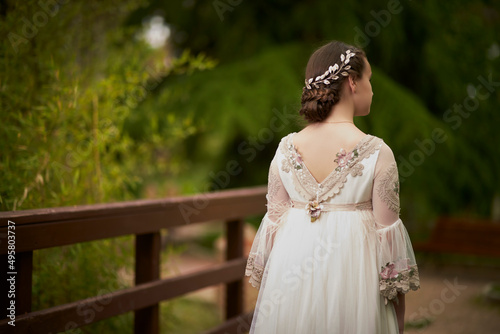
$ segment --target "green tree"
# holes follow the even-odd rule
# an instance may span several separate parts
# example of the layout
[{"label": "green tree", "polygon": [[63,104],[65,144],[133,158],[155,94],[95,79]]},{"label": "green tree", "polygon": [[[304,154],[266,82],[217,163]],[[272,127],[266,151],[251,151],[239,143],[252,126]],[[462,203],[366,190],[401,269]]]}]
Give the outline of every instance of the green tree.
[{"label": "green tree", "polygon": [[[196,132],[188,117],[177,117],[163,125],[169,129],[159,129],[160,118],[151,116],[139,140],[134,137],[135,124],[130,124],[140,105],[160,87],[167,77],[211,68],[216,64],[202,55],[195,56],[188,52],[175,56],[167,48],[154,50],[140,37],[142,26],[124,23],[130,13],[146,3],[141,0],[86,2],[48,2],[30,1],[2,1],[0,9],[2,41],[0,45],[0,139],[0,201],[2,210],[14,210],[64,206],[140,198],[145,181],[153,175],[168,175],[177,173],[168,162],[175,161],[176,149],[185,138]],[[132,283],[122,277],[133,272],[133,236],[34,251],[33,290],[33,310],[42,309],[126,287]],[[132,318],[130,314],[95,324],[85,329],[91,332],[122,332],[130,330]],[[171,64],[164,66],[167,59]]]},{"label": "green tree", "polygon": [[[497,171],[500,166],[500,157],[494,153],[500,134],[493,125],[500,122],[500,115],[494,112],[500,103],[499,80],[495,75],[500,59],[496,33],[499,29],[498,1],[464,1],[457,0],[440,3],[433,1],[359,1],[339,3],[319,0],[304,1],[245,1],[233,2],[221,0],[210,2],[170,2],[154,1],[139,10],[131,17],[132,21],[154,12],[161,12],[172,27],[174,39],[181,46],[219,58],[222,65],[233,63],[233,72],[224,75],[237,77],[238,67],[244,67],[272,49],[294,43],[300,43],[302,49],[310,52],[327,41],[337,39],[363,46],[371,63],[403,89],[410,90],[424,107],[426,115],[412,115],[406,110],[412,106],[402,103],[396,111],[399,121],[384,138],[395,146],[397,155],[408,160],[411,153],[420,148],[415,144],[432,138],[430,131],[414,132],[415,120],[431,115],[449,135],[445,145],[437,145],[433,151],[408,179],[403,191],[424,198],[435,214],[459,214],[487,216],[491,214],[492,199],[498,192],[500,181]],[[267,58],[271,66],[282,67],[282,63],[296,62],[289,70],[301,76],[307,60],[297,54],[296,60],[280,58],[281,54],[275,52],[276,57]],[[276,79],[275,73],[266,68],[258,74],[262,77],[262,87]],[[262,90],[252,89],[248,94],[254,94],[255,110],[261,111]],[[217,114],[243,113],[234,102],[230,109],[222,105]],[[239,94],[228,85],[228,90],[221,94],[228,101]],[[267,96],[282,94],[280,85],[274,84]],[[238,128],[240,122],[236,121],[227,127],[226,133]],[[429,178],[429,187],[421,188],[421,180]],[[393,124],[393,118],[382,118],[383,124]],[[280,71],[280,75],[286,80],[292,75]],[[186,108],[191,108],[191,101],[184,99]],[[232,138],[234,146],[243,139]],[[295,91],[298,99],[300,88],[296,86]],[[395,95],[384,98],[399,100]],[[224,160],[231,160],[231,152]],[[397,144],[396,139],[406,140]],[[240,80],[249,80],[243,75]],[[455,111],[456,105],[463,108]],[[367,131],[376,130],[368,126]],[[229,141],[224,147],[232,146]],[[263,165],[258,170],[265,171]],[[403,136],[398,133],[412,134]]]}]

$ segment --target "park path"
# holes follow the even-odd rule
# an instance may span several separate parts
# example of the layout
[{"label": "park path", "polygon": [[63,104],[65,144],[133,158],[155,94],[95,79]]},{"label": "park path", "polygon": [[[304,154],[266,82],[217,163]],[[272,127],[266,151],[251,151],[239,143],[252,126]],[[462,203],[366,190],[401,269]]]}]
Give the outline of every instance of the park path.
[{"label": "park path", "polygon": [[465,266],[443,266],[429,264],[420,266],[421,290],[408,294],[407,298],[405,315],[406,321],[420,318],[429,318],[433,320],[430,325],[423,329],[415,329],[404,331],[409,334],[417,333],[428,334],[496,334],[500,333],[500,304],[492,304],[484,299],[484,291],[491,282],[500,283],[500,268],[492,268]]}]

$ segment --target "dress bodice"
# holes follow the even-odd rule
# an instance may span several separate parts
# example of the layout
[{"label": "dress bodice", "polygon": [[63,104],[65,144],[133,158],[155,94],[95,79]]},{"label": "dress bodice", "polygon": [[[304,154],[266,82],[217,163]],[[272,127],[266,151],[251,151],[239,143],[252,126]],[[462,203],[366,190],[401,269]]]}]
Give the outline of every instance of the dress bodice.
[{"label": "dress bodice", "polygon": [[279,175],[285,188],[289,195],[291,200],[300,201],[317,201],[323,203],[335,203],[340,204],[365,202],[370,200],[372,195],[374,173],[379,152],[383,142],[381,138],[366,134],[350,152],[344,152],[343,158],[336,168],[319,184],[300,156],[293,143],[294,132],[282,138],[276,156],[279,169]]},{"label": "dress bodice", "polygon": [[[317,182],[305,164],[293,143],[294,132],[282,138],[270,165],[268,182],[267,211],[258,230],[250,251],[245,274],[250,277],[250,283],[259,288],[266,279],[266,270],[274,267],[272,287],[283,284],[279,276],[302,261],[307,262],[316,256],[315,246],[325,238],[335,246],[332,252],[332,264],[318,267],[319,283],[311,283],[311,292],[328,281],[332,285],[328,288],[337,292],[340,283],[351,289],[356,283],[342,275],[333,277],[329,274],[352,269],[351,262],[344,262],[348,257],[357,263],[366,263],[361,266],[363,273],[353,272],[351,277],[373,277],[373,302],[380,297],[384,305],[395,298],[397,293],[406,293],[419,287],[418,272],[409,236],[399,216],[399,185],[397,164],[391,149],[379,138],[369,134],[365,135],[350,152],[340,151],[336,160],[338,166],[321,182]],[[268,261],[272,263],[272,256],[280,260],[267,267]],[[360,289],[366,289],[366,283],[358,282]],[[339,305],[339,310],[331,313],[343,312],[344,306]],[[315,332],[316,330],[300,330],[297,332]],[[302,300],[303,295],[299,294],[296,300]],[[338,333],[347,333],[339,328]],[[329,327],[336,327],[335,321]],[[380,333],[391,332],[382,329]],[[346,289],[339,289],[339,294]]]}]

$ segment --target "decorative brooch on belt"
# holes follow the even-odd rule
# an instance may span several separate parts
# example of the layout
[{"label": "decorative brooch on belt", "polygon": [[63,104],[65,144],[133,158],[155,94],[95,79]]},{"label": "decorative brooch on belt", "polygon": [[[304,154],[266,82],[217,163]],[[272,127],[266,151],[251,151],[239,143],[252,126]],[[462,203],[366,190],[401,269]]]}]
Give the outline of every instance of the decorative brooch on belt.
[{"label": "decorative brooch on belt", "polygon": [[323,205],[322,205],[316,200],[314,201],[310,201],[306,206],[306,210],[308,214],[309,214],[311,218],[311,222],[315,222],[320,216],[322,208],[323,210]]}]

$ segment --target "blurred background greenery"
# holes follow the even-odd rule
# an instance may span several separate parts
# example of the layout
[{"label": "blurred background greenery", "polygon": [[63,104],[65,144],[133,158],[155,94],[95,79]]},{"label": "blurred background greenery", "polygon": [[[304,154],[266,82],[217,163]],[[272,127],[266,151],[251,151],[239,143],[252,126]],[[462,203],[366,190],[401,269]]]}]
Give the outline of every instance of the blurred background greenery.
[{"label": "blurred background greenery", "polygon": [[[70,1],[0,0],[0,30],[3,37],[0,49],[0,206],[4,211],[150,198],[265,184],[269,165],[281,137],[302,127],[298,114],[304,71],[310,53],[333,38],[364,47],[372,67],[374,98],[370,116],[355,120],[360,129],[384,139],[392,147],[400,168],[402,219],[415,236],[425,236],[437,215],[499,218],[500,160],[499,150],[500,60],[500,1],[414,1],[402,0],[333,2],[329,1],[242,0],[184,1],[132,0]],[[132,239],[122,238],[120,242],[103,241],[65,250],[46,250],[35,252],[35,288],[53,293],[33,301],[35,310],[95,294],[100,290],[126,286],[115,273],[122,267],[133,267],[124,257],[117,258],[108,275],[102,272],[103,262],[81,265],[80,271],[101,272],[94,285],[76,296],[48,288],[55,268],[45,260],[57,257],[61,262],[90,256],[86,253],[130,252]],[[57,266],[62,281],[76,271],[72,266]],[[236,160],[238,175],[229,175],[227,165]],[[68,280],[68,291],[83,291],[76,285]],[[120,326],[113,318],[102,326]],[[440,142],[433,139],[433,131],[442,134]]]}]

